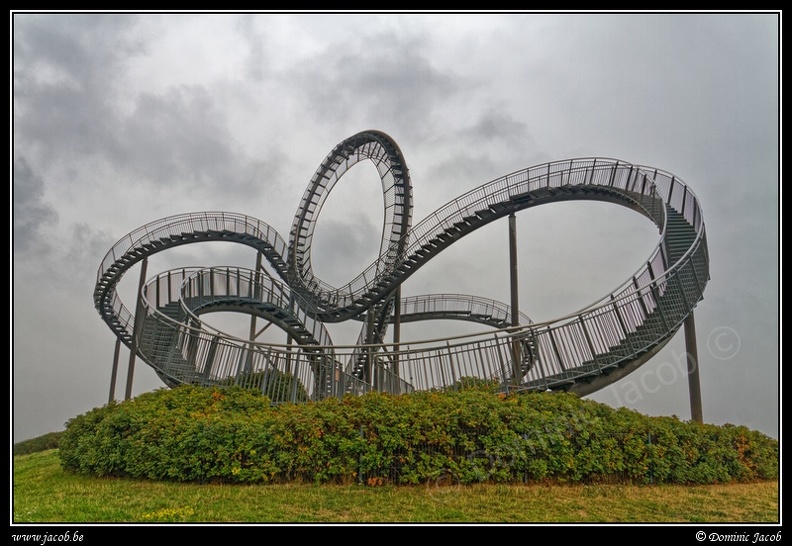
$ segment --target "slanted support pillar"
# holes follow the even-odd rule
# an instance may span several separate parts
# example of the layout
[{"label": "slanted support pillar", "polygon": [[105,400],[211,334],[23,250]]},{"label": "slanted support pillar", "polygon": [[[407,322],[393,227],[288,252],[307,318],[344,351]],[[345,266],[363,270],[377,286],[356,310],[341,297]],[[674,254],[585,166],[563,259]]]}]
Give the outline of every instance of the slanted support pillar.
[{"label": "slanted support pillar", "polygon": [[702,405],[700,385],[700,379],[696,338],[695,325],[693,311],[685,320],[684,325],[686,349],[687,367],[688,374],[691,412],[691,420],[696,422],[703,423]]},{"label": "slanted support pillar", "polygon": [[108,403],[109,404],[113,402],[115,398],[115,390],[117,378],[118,364],[120,352],[121,341],[120,337],[116,339],[112,371],[111,376],[110,389]]},{"label": "slanted support pillar", "polygon": [[142,293],[144,288],[147,269],[147,264],[148,260],[146,257],[141,264],[141,268],[137,296],[137,301],[132,340],[130,350],[125,398],[127,400],[131,399],[134,372],[136,355],[141,335],[144,319],[144,312],[142,300]]}]

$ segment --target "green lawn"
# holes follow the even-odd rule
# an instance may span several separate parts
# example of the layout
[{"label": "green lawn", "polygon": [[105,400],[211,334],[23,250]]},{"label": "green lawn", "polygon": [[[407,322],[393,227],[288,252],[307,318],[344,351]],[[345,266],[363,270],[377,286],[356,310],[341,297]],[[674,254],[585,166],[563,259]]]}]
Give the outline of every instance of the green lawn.
[{"label": "green lawn", "polygon": [[600,522],[623,523],[779,523],[779,481],[742,484],[692,486],[662,485],[553,485],[549,484],[456,486],[437,483],[418,486],[385,486],[292,484],[288,485],[206,485],[78,476],[65,473],[60,466],[55,449],[27,455],[13,456],[13,523],[186,522],[215,523],[236,522],[259,523],[481,523]]}]

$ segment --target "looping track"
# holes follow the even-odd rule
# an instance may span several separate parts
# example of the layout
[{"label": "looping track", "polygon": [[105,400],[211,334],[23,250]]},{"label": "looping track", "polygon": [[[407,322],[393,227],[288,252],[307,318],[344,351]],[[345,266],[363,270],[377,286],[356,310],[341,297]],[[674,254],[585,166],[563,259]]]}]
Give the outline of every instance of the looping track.
[{"label": "looping track", "polygon": [[[117,241],[99,266],[93,298],[97,311],[121,342],[155,370],[166,384],[243,384],[261,389],[275,401],[316,399],[377,390],[400,393],[423,389],[452,387],[467,377],[499,382],[506,389],[567,390],[584,395],[608,385],[646,362],[672,338],[703,296],[710,275],[704,222],[699,202],[684,182],[666,171],[606,158],[580,158],[540,164],[499,178],[463,194],[412,226],[412,185],[402,152],[388,134],[366,130],[339,143],[320,165],[303,195],[287,242],[272,227],[254,217],[226,212],[205,212],[172,216],[144,225]],[[460,238],[491,222],[537,205],[568,200],[604,201],[632,208],[653,222],[660,232],[659,242],[642,268],[610,294],[569,316],[538,324],[520,314],[520,326],[513,326],[509,305],[472,296],[439,293],[401,299],[399,288],[415,271]],[[320,210],[334,186],[348,170],[361,161],[371,161],[379,172],[385,203],[385,220],[378,259],[345,286],[333,287],[316,277],[311,266],[310,246]],[[228,267],[179,269],[160,273],[142,285],[134,314],[118,298],[117,286],[130,267],[174,246],[221,240],[253,247],[272,269]],[[487,333],[440,340],[385,343],[384,337],[388,324],[449,318],[476,322],[493,328]],[[226,310],[262,318],[287,332],[289,342],[283,345],[231,336],[203,324],[203,314]],[[325,324],[353,319],[364,322],[357,345],[334,346]]]}]

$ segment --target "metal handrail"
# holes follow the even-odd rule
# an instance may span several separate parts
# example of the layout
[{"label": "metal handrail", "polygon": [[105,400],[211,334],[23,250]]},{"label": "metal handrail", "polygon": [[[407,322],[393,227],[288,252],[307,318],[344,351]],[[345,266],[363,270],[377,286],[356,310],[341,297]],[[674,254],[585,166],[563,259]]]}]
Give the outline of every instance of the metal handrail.
[{"label": "metal handrail", "polygon": [[[167,332],[179,342],[147,349],[146,361],[157,369],[155,350],[182,355],[170,362],[184,374],[190,359],[199,354],[217,368],[210,372],[196,364],[191,373],[218,379],[218,370],[233,376],[232,362],[253,361],[253,354],[263,355],[258,363],[301,363],[313,372],[312,395],[343,392],[337,383],[346,372],[340,362],[354,355],[367,355],[369,387],[406,389],[447,387],[465,373],[523,384],[526,388],[564,388],[579,378],[599,375],[641,357],[669,339],[701,299],[709,276],[705,231],[699,201],[683,182],[668,172],[607,158],[581,158],[546,163],[511,173],[474,189],[444,205],[392,242],[384,232],[380,257],[344,287],[334,288],[314,277],[310,269],[310,252],[303,252],[308,267],[291,269],[289,248],[295,248],[295,230],[288,244],[272,227],[250,216],[223,212],[193,213],[168,217],[140,227],[115,243],[100,265],[94,297],[96,308],[120,338],[131,345],[133,317],[114,291],[125,270],[147,256],[176,245],[220,237],[260,249],[285,282],[263,281],[242,268],[199,268],[183,278],[180,294],[186,317],[181,321],[164,316],[158,305],[150,305],[146,318],[152,331]],[[420,252],[434,239],[444,239],[441,248],[480,226],[511,213],[546,202],[587,197],[582,191],[600,191],[599,200],[625,200],[660,227],[660,240],[648,259],[634,274],[607,295],[573,313],[536,324],[522,314],[520,325],[457,336],[397,343],[360,343],[347,346],[335,345],[322,333],[324,321],[357,317],[390,293],[434,254]],[[221,273],[227,281],[246,279],[246,304],[256,301],[277,306],[314,336],[308,345],[271,343],[241,339],[200,324],[195,314],[189,317],[196,302],[190,286],[202,286],[202,280]],[[507,305],[472,296],[431,295],[402,299],[402,311],[417,313],[419,303],[442,302],[449,307],[435,312],[465,314],[464,305],[479,305],[506,318],[509,311]],[[686,221],[691,239],[683,253],[670,264],[669,213]],[[526,344],[522,350],[534,351],[538,365],[524,369],[524,378],[509,377],[515,342]],[[309,213],[308,241],[325,194]],[[332,364],[315,367],[319,353],[328,355]],[[334,166],[335,182],[352,165]],[[215,303],[224,301],[222,291],[205,295]],[[219,351],[227,357],[225,364],[214,364]],[[362,389],[359,378],[347,377],[352,382]],[[391,373],[397,364],[402,376]],[[386,167],[379,172],[394,175]]]}]

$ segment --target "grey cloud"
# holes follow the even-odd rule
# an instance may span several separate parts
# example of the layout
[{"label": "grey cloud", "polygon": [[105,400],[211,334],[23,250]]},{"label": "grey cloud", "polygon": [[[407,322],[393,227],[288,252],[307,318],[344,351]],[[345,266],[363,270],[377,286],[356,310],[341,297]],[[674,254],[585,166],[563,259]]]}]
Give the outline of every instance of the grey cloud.
[{"label": "grey cloud", "polygon": [[45,159],[69,158],[75,153],[90,154],[113,148],[115,140],[114,128],[117,124],[117,117],[113,110],[118,77],[123,74],[126,60],[130,54],[142,52],[142,46],[127,38],[127,31],[135,25],[135,17],[88,15],[16,15],[14,31],[14,79],[15,139],[23,145],[34,141]]},{"label": "grey cloud", "polygon": [[[415,222],[466,190],[517,169],[570,156],[607,155],[670,170],[690,183],[702,202],[711,252],[712,278],[696,316],[707,422],[733,418],[777,435],[779,276],[779,30],[777,16],[500,15],[446,18],[323,15],[261,19],[244,17],[209,34],[189,16],[23,16],[14,19],[14,243],[16,279],[72,261],[82,264],[65,291],[60,285],[15,283],[15,440],[46,432],[54,414],[55,424],[106,399],[113,338],[90,305],[97,264],[118,235],[157,217],[189,210],[228,210],[253,214],[287,236],[298,201],[314,169],[335,143],[360,130],[374,128],[390,133],[405,153],[415,187]],[[648,232],[646,245],[631,238],[644,233],[621,221],[615,207],[604,209],[602,219],[619,237],[586,220],[586,211],[576,203],[534,209],[518,215],[522,308],[536,320],[555,317],[608,292],[645,260],[658,234]],[[356,166],[327,201],[312,246],[317,275],[335,285],[346,282],[372,261],[381,237],[381,196],[375,176]],[[446,250],[405,283],[405,293],[460,291],[508,301],[506,225],[498,222]],[[213,244],[178,247],[153,258],[149,272],[177,265],[255,263],[247,247],[230,250]],[[627,397],[633,376],[600,397],[647,412],[687,415],[687,387],[682,381],[631,403]],[[22,363],[57,361],[82,389],[44,409],[30,393],[62,392],[63,377],[36,372]],[[719,326],[731,326],[744,341],[739,356],[723,364],[706,351],[707,337]],[[201,41],[207,48],[171,71],[182,39]],[[135,381],[136,393],[163,386],[151,369],[142,365]],[[646,366],[647,373],[676,356],[667,350]],[[684,340],[677,334],[668,350],[682,353]],[[87,206],[104,207],[95,215],[83,213]],[[344,193],[367,201],[356,207]],[[424,330],[401,339],[426,338]],[[136,274],[127,276],[133,294]],[[51,332],[45,344],[37,333]]]},{"label": "grey cloud", "polygon": [[66,251],[65,262],[71,264],[67,271],[76,278],[83,278],[87,275],[94,274],[101,261],[115,241],[110,235],[94,228],[86,223],[78,223],[71,226],[69,246]]},{"label": "grey cloud", "polygon": [[374,120],[386,119],[395,124],[388,130],[409,132],[413,136],[424,132],[435,111],[449,96],[456,93],[461,84],[451,75],[434,68],[422,53],[422,39],[406,37],[389,32],[374,34],[365,32],[343,44],[335,44],[324,52],[296,70],[303,92],[307,94],[307,104],[326,121],[354,120],[368,125]]},{"label": "grey cloud", "polygon": [[123,144],[114,159],[125,164],[127,168],[156,184],[170,184],[182,182],[196,183],[200,185],[218,183],[225,187],[229,183],[233,183],[234,177],[229,175],[239,163],[232,150],[233,139],[227,128],[223,115],[209,92],[202,87],[185,86],[171,89],[167,96],[142,95],[137,102],[135,111],[125,122],[123,128]]},{"label": "grey cloud", "polygon": [[444,182],[442,190],[445,197],[444,203],[456,198],[467,190],[480,185],[500,175],[506,174],[501,166],[494,163],[490,157],[479,152],[472,152],[461,145],[458,150],[448,152],[431,165],[425,176],[426,180],[431,180],[435,186],[439,180]]},{"label": "grey cloud", "polygon": [[54,209],[43,200],[44,190],[44,180],[35,173],[25,158],[19,158],[14,161],[13,188],[13,229],[14,253],[24,253],[36,245],[46,244],[41,239],[41,231],[44,226],[52,224],[57,221],[58,216]]},{"label": "grey cloud", "polygon": [[364,216],[354,215],[347,220],[329,219],[323,219],[317,227],[317,232],[312,249],[312,262],[316,275],[332,285],[340,286],[350,281],[372,263],[378,253],[381,234],[381,227],[376,226]]},{"label": "grey cloud", "polygon": [[250,17],[241,17],[237,22],[237,27],[240,31],[241,37],[247,41],[249,48],[247,55],[246,66],[247,74],[252,81],[261,82],[264,78],[269,65],[263,38],[254,28],[254,19]]},{"label": "grey cloud", "polygon": [[477,142],[489,142],[495,140],[499,145],[513,143],[526,137],[528,130],[527,124],[511,117],[499,109],[491,108],[480,116],[474,125],[466,129],[464,132],[468,137]]}]

